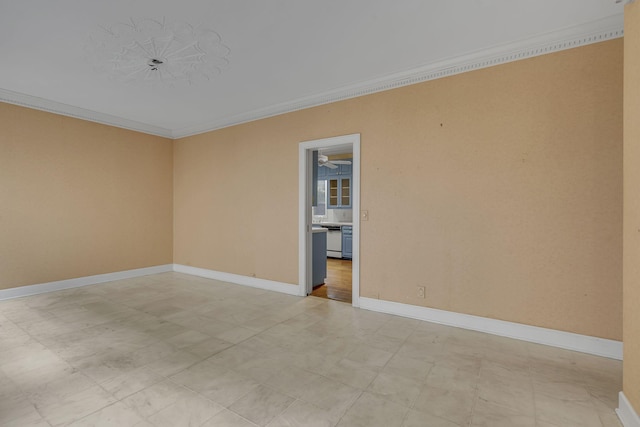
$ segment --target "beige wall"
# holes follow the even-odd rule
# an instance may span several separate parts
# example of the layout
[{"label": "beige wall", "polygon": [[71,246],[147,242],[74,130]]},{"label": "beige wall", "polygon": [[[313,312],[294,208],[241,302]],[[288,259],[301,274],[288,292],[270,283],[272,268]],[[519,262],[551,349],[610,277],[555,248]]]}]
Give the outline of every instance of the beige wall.
[{"label": "beige wall", "polygon": [[623,388],[626,396],[634,407],[636,412],[640,415],[640,261],[640,198],[640,161],[640,104],[640,50],[640,4],[636,2],[625,7],[625,29],[624,52],[625,57],[624,74],[624,230],[624,354],[623,370],[624,382]]},{"label": "beige wall", "polygon": [[[361,252],[361,295],[489,317],[612,339],[622,339],[622,40],[614,40],[304,110],[179,140],[174,143],[174,259],[176,263],[290,283],[297,283],[297,238],[298,144],[302,141],[361,132],[362,144],[361,207],[369,211],[370,221],[362,223]],[[426,299],[417,298],[416,286],[426,286]]]},{"label": "beige wall", "polygon": [[172,145],[171,140],[7,104],[0,103],[0,259],[0,289],[171,263],[172,257]]},{"label": "beige wall", "polygon": [[174,146],[174,261],[181,264],[290,283],[297,283],[297,214],[298,204],[297,142],[281,137],[282,123],[286,116],[275,120],[255,122],[177,141]]}]

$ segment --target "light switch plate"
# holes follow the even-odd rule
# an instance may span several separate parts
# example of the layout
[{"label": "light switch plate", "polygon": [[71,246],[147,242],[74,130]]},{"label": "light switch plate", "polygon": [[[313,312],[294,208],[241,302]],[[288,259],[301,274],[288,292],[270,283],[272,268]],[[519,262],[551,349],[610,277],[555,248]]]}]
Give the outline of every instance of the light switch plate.
[{"label": "light switch plate", "polygon": [[361,220],[364,221],[368,221],[369,217],[368,210],[362,210],[361,213]]}]

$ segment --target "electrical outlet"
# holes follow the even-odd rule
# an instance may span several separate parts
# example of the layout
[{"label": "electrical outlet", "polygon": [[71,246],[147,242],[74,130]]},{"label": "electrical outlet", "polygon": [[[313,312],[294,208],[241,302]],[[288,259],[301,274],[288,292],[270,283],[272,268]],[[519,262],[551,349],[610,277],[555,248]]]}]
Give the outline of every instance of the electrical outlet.
[{"label": "electrical outlet", "polygon": [[417,294],[419,298],[425,298],[425,287],[418,287],[418,291]]}]

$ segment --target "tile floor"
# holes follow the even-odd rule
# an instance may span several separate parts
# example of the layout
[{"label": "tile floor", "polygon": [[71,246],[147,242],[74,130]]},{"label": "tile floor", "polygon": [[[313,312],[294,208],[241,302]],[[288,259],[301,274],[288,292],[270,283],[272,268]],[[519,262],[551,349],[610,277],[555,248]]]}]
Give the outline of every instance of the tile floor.
[{"label": "tile floor", "polygon": [[620,426],[614,413],[621,384],[621,362],[524,342],[357,309],[343,303],[313,297],[301,298],[174,273],[167,273],[0,302],[0,426],[270,426],[403,426],[407,427],[506,426],[569,427]]}]

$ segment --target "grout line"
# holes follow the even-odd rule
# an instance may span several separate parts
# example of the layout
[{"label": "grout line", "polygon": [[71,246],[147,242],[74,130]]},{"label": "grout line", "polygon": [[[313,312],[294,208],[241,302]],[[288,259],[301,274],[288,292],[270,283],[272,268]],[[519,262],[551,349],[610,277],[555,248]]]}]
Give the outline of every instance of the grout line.
[{"label": "grout line", "polygon": [[[26,315],[31,312],[35,313],[39,311],[52,316],[51,319],[58,320],[64,323],[76,323],[73,321],[67,322],[59,315],[68,309],[74,310],[85,306],[86,302],[82,302],[86,296],[94,296],[97,298],[90,302],[105,302],[127,308],[105,314],[105,316],[115,313],[125,312],[132,309],[133,314],[109,320],[97,324],[68,331],[61,334],[56,334],[54,329],[53,335],[50,337],[45,333],[40,333],[36,330],[37,335],[35,336],[28,332],[28,325],[42,321],[47,321],[47,319],[32,322],[24,321],[26,322],[17,323],[3,315],[3,319],[7,321],[7,325],[13,325],[19,335],[31,340],[59,357],[67,365],[74,369],[72,373],[77,372],[87,379],[88,379],[92,387],[96,385],[109,396],[115,398],[116,402],[111,403],[83,416],[80,420],[111,406],[118,402],[122,402],[134,394],[150,388],[163,381],[166,381],[179,387],[190,391],[207,400],[219,404],[198,391],[192,389],[185,385],[177,383],[174,379],[170,378],[190,368],[195,365],[211,359],[227,350],[232,349],[256,337],[264,337],[263,333],[265,333],[287,322],[293,323],[293,329],[298,333],[314,337],[318,331],[314,332],[311,328],[326,319],[327,309],[331,306],[340,306],[339,311],[330,311],[339,317],[334,318],[338,321],[339,328],[344,327],[349,328],[344,336],[345,342],[348,342],[349,348],[345,355],[340,358],[339,361],[347,357],[355,350],[355,346],[364,345],[380,351],[385,351],[391,355],[379,369],[377,366],[371,369],[376,373],[373,379],[363,388],[352,386],[341,381],[330,377],[323,373],[318,373],[305,369],[302,370],[311,372],[320,377],[341,383],[353,388],[358,391],[350,404],[339,418],[338,422],[344,418],[347,413],[362,397],[366,392],[378,396],[374,391],[369,390],[374,381],[382,374],[392,359],[398,355],[403,346],[407,344],[410,339],[420,333],[424,332],[430,335],[429,330],[421,328],[422,322],[408,319],[394,315],[379,313],[372,313],[373,319],[377,320],[373,324],[371,329],[366,329],[365,337],[360,337],[360,334],[351,332],[349,326],[354,327],[353,319],[348,315],[361,312],[357,309],[350,306],[345,306],[341,303],[334,302],[329,300],[322,300],[319,304],[300,303],[306,300],[293,301],[287,305],[277,306],[282,307],[282,311],[286,313],[286,317],[276,323],[261,331],[252,330],[255,334],[236,343],[229,343],[230,347],[222,349],[196,362],[191,363],[178,371],[172,373],[168,376],[164,374],[157,374],[161,379],[150,384],[143,388],[120,399],[104,388],[105,381],[99,382],[86,374],[84,370],[77,368],[70,362],[66,358],[61,356],[61,351],[65,350],[66,346],[53,348],[49,348],[45,343],[52,340],[49,339],[75,333],[109,324],[120,325],[113,330],[120,330],[126,323],[126,319],[142,314],[147,315],[158,321],[166,321],[173,324],[172,320],[167,320],[160,316],[146,312],[138,308],[129,306],[117,299],[112,299],[108,296],[116,296],[116,294],[96,294],[89,291],[81,290],[77,294],[81,299],[79,303],[59,304],[55,300],[49,305],[45,305],[33,307],[25,305],[20,305],[16,307],[16,316],[25,314],[19,311],[26,311]],[[534,419],[537,423],[539,420],[536,402],[536,394],[534,386],[534,378],[533,365],[535,344],[523,343],[525,352],[522,356],[526,357],[526,369],[522,370],[518,367],[518,372],[527,373],[529,378],[528,381],[532,391],[534,410]],[[479,390],[479,381],[484,371],[487,372],[488,366],[482,361],[491,362],[490,353],[487,353],[489,342],[485,340],[480,343],[480,358],[481,364],[475,376],[477,380],[474,389],[475,396],[468,425],[473,422],[473,417],[478,404]],[[435,346],[441,346],[447,342],[446,338],[453,336],[449,332],[453,327],[442,326],[446,330],[435,330],[435,339],[422,339],[419,341],[428,347]],[[313,403],[294,396],[290,396],[288,392],[281,391],[263,382],[243,373],[230,368],[223,368],[227,371],[233,372],[243,377],[252,379],[256,382],[270,390],[274,390],[293,399],[292,403],[287,406],[287,408],[280,412],[278,416],[283,413],[297,401],[313,404]],[[366,338],[373,338],[378,337],[384,345],[387,342],[383,339],[398,339],[399,344],[387,349],[380,347],[370,345]],[[157,338],[153,337],[153,342],[142,346],[142,347],[133,351],[143,350],[160,343],[168,344],[177,352],[184,351],[190,353],[182,348],[177,348],[166,341],[175,335],[166,338]],[[561,368],[567,368],[566,364],[574,365],[581,360],[579,354],[569,350],[568,356],[560,360]],[[11,383],[15,384],[27,401],[31,403],[36,411],[47,424],[51,424],[49,422],[38,409],[33,400],[27,397],[22,386],[8,377]],[[425,386],[433,366],[436,366],[437,361],[433,362],[428,362],[425,360],[424,364],[430,367],[426,371],[426,376],[420,382],[420,393]],[[418,394],[409,405],[402,418],[402,422],[404,423],[412,409],[415,408],[415,404],[420,394]],[[157,373],[152,369],[148,367],[149,363],[153,363],[171,357],[171,354],[163,358],[158,358],[153,361],[137,367],[131,370],[147,369],[152,372]],[[398,330],[405,331],[410,328],[410,332],[401,340],[394,333]],[[185,285],[179,280],[172,280],[168,284],[171,288]],[[599,384],[588,379],[584,386],[580,381],[581,386],[589,391],[589,386]],[[256,306],[256,309],[264,310],[264,312],[268,312],[267,307],[271,307],[271,304]],[[137,325],[133,328],[124,326],[124,330],[129,330],[134,331],[138,330]],[[273,342],[273,345],[286,350],[288,348],[281,346],[278,342]],[[246,418],[228,409],[233,403],[225,408],[243,419]],[[316,316],[319,320],[307,325],[306,320],[315,320]],[[245,327],[241,324],[233,323],[233,328],[240,327]],[[380,333],[383,329],[390,326],[388,333]],[[181,289],[190,294],[192,290],[186,287]],[[288,350],[290,352],[298,354],[305,354],[303,350],[295,352]],[[466,343],[450,343],[453,345],[466,345]],[[567,350],[556,349],[564,355]],[[187,330],[193,330],[193,328],[180,325]],[[238,399],[242,399],[252,391],[249,391]],[[218,339],[220,338],[206,334],[204,334],[212,338]],[[367,365],[359,364],[360,367],[367,368]],[[601,414],[598,410],[596,415],[600,418]],[[588,369],[588,366],[582,366],[581,369]],[[133,291],[139,284],[131,287]],[[303,328],[296,325],[306,324]],[[193,294],[199,294],[195,288]],[[283,295],[283,298],[289,298],[289,295]],[[554,363],[554,360],[550,359],[548,363]],[[126,371],[117,375],[126,375]],[[393,323],[397,321],[399,325],[398,327]],[[440,343],[441,337],[446,339]],[[189,311],[189,309],[180,309],[183,311]],[[207,281],[216,279],[202,279]],[[250,303],[247,307],[254,307]],[[476,357],[476,350],[472,354]],[[211,318],[212,322],[218,319]],[[220,290],[226,292],[226,288]],[[38,297],[34,295],[36,302]],[[326,412],[325,408],[319,408]],[[81,391],[73,394],[83,393]],[[122,301],[127,299],[119,298]],[[128,291],[128,287],[123,289]],[[415,322],[415,326],[410,325]],[[316,343],[314,346],[322,344]],[[238,286],[242,285],[233,285],[233,287]],[[405,408],[405,405],[399,405]],[[296,318],[303,316],[301,319]],[[28,316],[23,318],[29,319]],[[346,322],[342,321],[347,318]],[[148,419],[147,418],[140,416],[144,419]],[[264,292],[270,293],[268,290]],[[318,309],[316,313],[315,307]],[[94,355],[85,357],[91,357],[96,355]],[[498,361],[494,363],[502,363]],[[42,301],[47,303],[47,300]],[[381,320],[378,325],[378,320]],[[464,336],[459,339],[464,339]],[[595,397],[591,396],[596,401]],[[296,320],[303,320],[298,322]],[[47,325],[45,324],[45,330]],[[364,331],[362,329],[357,330]],[[74,422],[79,420],[73,420]],[[510,340],[512,339],[504,338]]]},{"label": "grout line", "polygon": [[525,347],[527,352],[527,370],[530,383],[532,391],[532,395],[534,412],[534,421],[537,425],[539,421],[537,406],[536,391],[534,385],[533,378],[533,374],[531,362],[531,351],[530,346],[526,345]]}]

